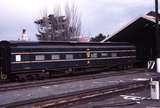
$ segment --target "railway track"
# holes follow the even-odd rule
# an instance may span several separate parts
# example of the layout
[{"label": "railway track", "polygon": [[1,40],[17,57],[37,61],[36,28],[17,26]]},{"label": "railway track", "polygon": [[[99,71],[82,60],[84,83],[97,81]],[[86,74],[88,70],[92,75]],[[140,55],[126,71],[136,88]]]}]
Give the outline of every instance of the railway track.
[{"label": "railway track", "polygon": [[77,76],[67,77],[52,79],[44,80],[36,81],[28,82],[18,83],[14,83],[4,84],[0,85],[0,92],[3,92],[11,90],[25,89],[28,88],[35,87],[50,85],[55,85],[65,83],[73,82],[77,81],[88,80],[102,78],[113,76],[116,76],[128,74],[132,74],[136,73],[145,72],[145,69],[141,68],[137,68],[139,69],[134,69],[119,71],[113,71],[105,73],[106,72],[97,74],[85,75]]},{"label": "railway track", "polygon": [[148,86],[148,81],[137,81],[135,82],[131,81],[133,82],[120,83],[116,85],[112,85],[104,87],[91,89],[82,91],[79,91],[71,93],[64,94],[56,96],[51,96],[43,98],[33,99],[25,101],[17,102],[4,105],[1,105],[0,107],[7,108],[11,108],[9,107],[15,108],[13,107],[19,108],[26,107],[38,108],[42,108],[55,107],[55,108],[61,105],[66,105],[70,103],[79,102],[79,101],[88,100],[93,98],[97,98],[101,96],[115,95],[116,94],[122,92],[124,92],[132,90],[136,90],[142,88],[146,88],[144,87]]}]

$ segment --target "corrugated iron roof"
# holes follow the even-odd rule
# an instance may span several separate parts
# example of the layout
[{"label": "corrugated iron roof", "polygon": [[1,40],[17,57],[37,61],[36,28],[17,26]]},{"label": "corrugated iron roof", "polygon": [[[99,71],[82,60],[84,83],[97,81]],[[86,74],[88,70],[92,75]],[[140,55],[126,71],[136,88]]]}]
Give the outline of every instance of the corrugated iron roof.
[{"label": "corrugated iron roof", "polygon": [[[111,41],[112,39],[112,38],[116,37],[117,34],[119,34],[126,29],[128,29],[128,27],[134,25],[132,24],[137,23],[137,26],[139,22],[140,23],[143,21],[141,20],[152,22],[150,23],[155,23],[155,12],[152,11],[148,13],[143,16],[136,18],[130,22],[126,25],[125,25],[117,31],[110,36],[105,38],[105,39],[101,41],[102,43],[107,41]],[[160,18],[160,13],[159,15],[159,20]],[[160,22],[159,23],[160,25]]]}]

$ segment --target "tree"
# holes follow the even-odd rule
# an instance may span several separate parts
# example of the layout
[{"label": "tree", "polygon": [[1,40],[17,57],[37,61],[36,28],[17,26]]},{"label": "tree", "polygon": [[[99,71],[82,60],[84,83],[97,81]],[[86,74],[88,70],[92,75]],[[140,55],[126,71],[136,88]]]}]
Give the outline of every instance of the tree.
[{"label": "tree", "polygon": [[94,42],[99,42],[106,38],[106,36],[101,33],[96,36],[90,39],[92,40],[89,41]]},{"label": "tree", "polygon": [[78,38],[81,34],[81,18],[79,14],[78,7],[76,5],[72,5],[72,7],[69,7],[68,3],[65,8],[65,13],[67,22],[68,30],[67,29],[68,33],[68,37],[69,36],[72,38]]},{"label": "tree", "polygon": [[62,11],[59,5],[55,10],[54,8],[54,14],[47,15],[47,11],[44,10],[42,18],[39,19],[34,22],[37,24],[38,30],[38,34],[36,35],[38,39],[39,40],[43,40],[60,41],[68,41],[72,38],[78,38],[81,34],[81,19],[78,12],[78,8],[74,3],[71,8],[69,5],[66,5],[64,9],[65,14],[63,15],[62,16]]}]

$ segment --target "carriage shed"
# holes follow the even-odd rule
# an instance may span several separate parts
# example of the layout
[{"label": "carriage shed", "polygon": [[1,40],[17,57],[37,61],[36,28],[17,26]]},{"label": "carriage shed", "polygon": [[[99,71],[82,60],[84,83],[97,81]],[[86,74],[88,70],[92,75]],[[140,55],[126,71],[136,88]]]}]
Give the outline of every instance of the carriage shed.
[{"label": "carriage shed", "polygon": [[[146,63],[150,60],[155,60],[156,56],[156,44],[155,29],[156,25],[155,20],[155,13],[153,12],[149,12],[149,13],[143,16],[136,19],[128,24],[128,25],[124,27],[113,35],[108,38],[102,41],[109,42],[107,41],[114,42],[127,42],[131,43],[136,46],[137,62],[138,60],[137,64],[141,65],[146,66]],[[160,15],[159,13],[159,17],[160,19]]]}]

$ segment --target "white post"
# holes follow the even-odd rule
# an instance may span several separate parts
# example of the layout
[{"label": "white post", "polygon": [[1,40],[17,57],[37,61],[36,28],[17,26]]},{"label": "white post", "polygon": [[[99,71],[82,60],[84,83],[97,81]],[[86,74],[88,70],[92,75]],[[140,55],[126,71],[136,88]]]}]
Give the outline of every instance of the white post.
[{"label": "white post", "polygon": [[150,84],[151,86],[151,99],[159,100],[160,99],[159,88],[159,81],[152,81],[152,79]]},{"label": "white post", "polygon": [[160,58],[157,58],[156,62],[157,72],[160,73]]}]

